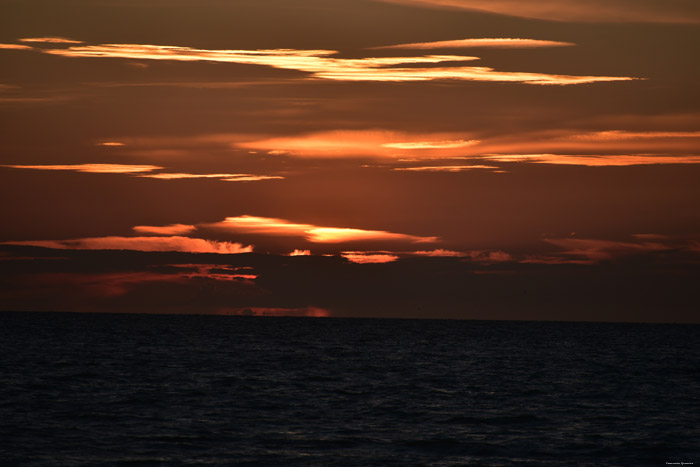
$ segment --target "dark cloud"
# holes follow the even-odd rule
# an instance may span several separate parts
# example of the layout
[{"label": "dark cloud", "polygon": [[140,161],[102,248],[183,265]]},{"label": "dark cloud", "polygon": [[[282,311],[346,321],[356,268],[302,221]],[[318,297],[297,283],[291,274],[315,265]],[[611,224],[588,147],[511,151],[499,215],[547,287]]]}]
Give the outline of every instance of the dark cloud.
[{"label": "dark cloud", "polygon": [[[475,319],[700,322],[694,289],[700,274],[697,253],[694,262],[688,262],[688,254],[676,251],[629,255],[619,259],[592,265],[568,264],[531,264],[508,261],[485,263],[456,258],[408,258],[382,264],[354,264],[340,257],[306,256],[291,257],[254,254],[223,255],[176,253],[61,251],[32,247],[4,247],[0,267],[2,310],[35,310],[176,313],[213,313],[244,314],[247,307],[254,314],[285,314],[315,314],[314,310],[326,310],[332,316]],[[232,281],[215,277],[220,272],[242,271],[258,276],[253,281]],[[214,276],[185,276],[205,266]]]}]

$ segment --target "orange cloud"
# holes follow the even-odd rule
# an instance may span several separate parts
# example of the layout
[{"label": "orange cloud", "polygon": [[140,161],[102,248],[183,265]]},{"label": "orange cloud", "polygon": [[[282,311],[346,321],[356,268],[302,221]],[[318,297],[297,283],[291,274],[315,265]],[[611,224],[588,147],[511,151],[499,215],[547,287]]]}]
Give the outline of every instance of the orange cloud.
[{"label": "orange cloud", "polygon": [[[487,156],[495,156],[495,160],[507,156],[517,156],[511,159],[531,159],[532,163],[538,159],[555,161],[554,155],[593,155],[591,159],[618,156],[616,155],[635,156],[627,161],[620,159],[621,165],[632,165],[638,163],[674,163],[692,163],[700,145],[700,131],[624,131],[620,130],[598,131],[582,133],[570,130],[555,129],[508,135],[501,135],[482,140],[479,145],[463,149],[462,155]],[[667,159],[652,159],[644,160],[639,157],[653,156],[666,156]],[[576,162],[586,162],[584,158]]]},{"label": "orange cloud", "polygon": [[253,245],[245,246],[239,243],[225,242],[179,236],[157,237],[126,237],[110,236],[106,237],[87,238],[67,240],[26,241],[6,242],[2,244],[21,245],[26,245],[57,249],[90,250],[125,250],[148,251],[166,251],[200,253],[211,253],[228,254],[249,253],[253,251]]},{"label": "orange cloud", "polygon": [[296,249],[287,255],[290,256],[307,256],[311,255],[311,251],[309,250],[302,250]]},{"label": "orange cloud", "polygon": [[458,140],[456,141],[447,141],[425,142],[390,143],[385,143],[380,146],[395,149],[447,149],[462,148],[474,145],[480,142],[477,140]]},{"label": "orange cloud", "polygon": [[502,155],[486,155],[482,158],[499,162],[521,162],[562,165],[573,165],[594,167],[615,166],[650,165],[655,164],[696,164],[700,163],[700,156],[626,155],[568,155],[546,154],[504,154]]},{"label": "orange cloud", "polygon": [[19,39],[20,42],[39,43],[64,44],[80,44],[85,42],[65,38],[61,37],[37,37],[35,38],[25,38]]},{"label": "orange cloud", "polygon": [[[259,277],[255,274],[250,273],[246,274],[235,272],[238,268],[231,269],[225,266],[213,264],[183,264],[179,265],[171,265],[174,267],[191,270],[190,271],[178,273],[178,276],[189,279],[196,278],[202,278],[220,281],[229,281],[251,283]],[[232,272],[227,272],[229,270]]]},{"label": "orange cloud", "polygon": [[429,172],[459,172],[477,169],[499,169],[495,166],[481,165],[460,165],[458,166],[433,166],[411,167],[397,167],[392,170],[399,171],[406,171]]},{"label": "orange cloud", "polygon": [[164,235],[181,235],[189,233],[197,229],[194,225],[176,224],[172,224],[167,226],[137,226],[133,227],[133,230],[139,233],[145,234]]},{"label": "orange cloud", "polygon": [[450,250],[442,249],[434,249],[436,250],[424,251],[415,251],[410,253],[413,255],[419,256],[436,257],[462,257],[469,255],[467,253]]},{"label": "orange cloud", "polygon": [[475,10],[505,15],[556,21],[587,22],[640,22],[663,23],[700,23],[700,10],[694,3],[683,0],[666,0],[662,2],[644,2],[636,0],[475,0],[378,0],[403,5],[414,5],[430,7]]},{"label": "orange cloud", "polygon": [[479,143],[475,140],[462,138],[463,134],[447,133],[440,133],[414,134],[384,130],[336,130],[283,137],[268,138],[255,141],[246,141],[235,143],[240,148],[267,151],[272,154],[289,154],[305,157],[355,157],[360,156],[383,157],[398,157],[397,149],[408,150],[424,158],[443,157],[447,155],[462,154],[464,149]]},{"label": "orange cloud", "polygon": [[[506,82],[514,82],[539,85],[564,85],[614,81],[624,81],[636,79],[631,77],[579,76],[518,72],[502,72],[486,67],[451,66],[447,67],[418,67],[414,65],[463,62],[477,60],[479,57],[455,55],[428,55],[409,57],[371,57],[354,59],[330,58],[338,51],[322,50],[270,49],[266,50],[210,50],[185,47],[133,44],[104,44],[93,46],[76,46],[60,49],[41,49],[42,53],[71,57],[120,58],[150,60],[207,61],[258,65],[309,73],[312,78],[347,81],[379,81],[398,82],[444,80],[456,80]],[[401,67],[397,65],[410,65],[410,67]]]},{"label": "orange cloud", "polygon": [[21,169],[43,170],[66,171],[73,171],[87,173],[96,173],[125,174],[147,172],[164,168],[162,167],[150,165],[135,165],[113,164],[76,164],[74,165],[2,165],[2,167]]},{"label": "orange cloud", "polygon": [[383,231],[318,226],[310,224],[298,224],[281,219],[250,216],[245,215],[237,217],[228,217],[224,221],[213,224],[206,224],[204,226],[238,232],[270,235],[293,236],[303,236],[307,241],[317,243],[338,243],[358,241],[404,241],[415,243],[432,242],[437,241],[437,237],[423,237]]},{"label": "orange cloud", "polygon": [[485,263],[507,262],[515,260],[509,253],[497,250],[493,251],[488,251],[476,250],[467,253],[466,256],[470,258],[474,261]]},{"label": "orange cloud", "polygon": [[33,47],[24,45],[16,44],[14,44],[0,43],[0,51],[1,49],[12,50],[33,50]]},{"label": "orange cloud", "polygon": [[218,311],[219,314],[241,316],[256,316],[279,317],[311,317],[322,318],[331,316],[331,311],[317,307],[310,306],[301,308],[281,308],[259,307],[237,308],[223,308]]},{"label": "orange cloud", "polygon": [[154,174],[149,174],[139,175],[139,177],[163,180],[193,179],[210,178],[218,179],[223,181],[232,182],[244,182],[270,180],[285,179],[281,176],[254,175],[248,174],[200,174],[178,173],[156,173]]},{"label": "orange cloud", "polygon": [[125,143],[119,142],[114,142],[110,141],[108,142],[101,142],[97,144],[98,146],[115,147],[125,146]]},{"label": "orange cloud", "polygon": [[[256,175],[248,174],[230,174],[226,173],[218,174],[159,173],[143,173],[164,169],[164,167],[149,165],[100,164],[76,164],[72,165],[0,165],[0,167],[5,167],[19,169],[47,170],[62,171],[73,171],[86,173],[135,174],[139,177],[166,180],[208,178],[214,178],[229,182],[244,182],[285,179],[281,176]],[[104,143],[102,145],[120,145],[123,143]]]},{"label": "orange cloud", "polygon": [[386,46],[373,47],[369,49],[429,49],[452,48],[532,48],[574,46],[576,44],[565,42],[514,38],[473,38],[467,39],[442,41],[410,43]]},{"label": "orange cloud", "polygon": [[356,252],[353,251],[349,252],[344,252],[340,255],[353,263],[364,264],[376,264],[393,262],[399,259],[399,257],[390,253],[380,252]]}]

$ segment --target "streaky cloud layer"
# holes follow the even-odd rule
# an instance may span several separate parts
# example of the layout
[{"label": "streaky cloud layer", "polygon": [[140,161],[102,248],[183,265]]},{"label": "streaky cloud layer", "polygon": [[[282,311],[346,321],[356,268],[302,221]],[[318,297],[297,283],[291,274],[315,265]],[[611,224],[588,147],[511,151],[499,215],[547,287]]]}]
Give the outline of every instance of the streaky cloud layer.
[{"label": "streaky cloud layer", "polygon": [[192,225],[180,224],[173,224],[165,226],[137,226],[133,227],[133,231],[143,234],[166,235],[181,235],[189,233],[196,230],[196,226]]},{"label": "streaky cloud layer", "polygon": [[284,177],[280,176],[255,175],[249,174],[200,174],[178,173],[156,173],[152,174],[140,175],[141,178],[150,178],[162,180],[196,179],[219,179],[223,181],[234,182],[244,182],[268,180],[273,180],[284,179]]},{"label": "streaky cloud layer", "polygon": [[238,142],[236,146],[247,149],[262,150],[270,151],[274,154],[290,154],[302,157],[351,157],[364,156],[393,158],[401,155],[396,150],[410,151],[420,156],[431,158],[435,154],[442,156],[449,154],[461,154],[463,149],[476,145],[480,142],[472,139],[465,139],[463,134],[447,133],[421,133],[413,134],[384,130],[334,130],[281,137],[273,137],[251,141]]},{"label": "streaky cloud layer", "polygon": [[25,45],[18,44],[0,43],[0,49],[13,50],[33,50],[33,47]]},{"label": "streaky cloud layer", "polygon": [[576,22],[616,22],[685,23],[700,23],[700,8],[697,3],[684,0],[666,0],[662,1],[648,0],[376,0],[395,4],[482,11],[504,15],[555,21]]},{"label": "streaky cloud layer", "polygon": [[422,172],[460,172],[472,170],[477,169],[484,169],[489,170],[496,169],[500,168],[496,166],[482,165],[454,165],[450,166],[446,165],[447,166],[430,166],[408,167],[397,167],[392,170],[399,171]]},{"label": "streaky cloud layer", "polygon": [[351,262],[359,264],[379,264],[393,262],[398,260],[399,256],[386,252],[363,252],[349,251],[347,252],[342,252],[341,256]]},{"label": "streaky cloud layer", "polygon": [[73,171],[85,173],[120,174],[140,173],[163,169],[163,167],[151,165],[137,165],[115,164],[70,164],[66,165],[1,165],[4,167],[19,169],[62,171]]},{"label": "streaky cloud layer", "polygon": [[43,37],[25,38],[17,39],[21,42],[36,43],[63,44],[81,44],[85,42],[61,37],[49,36],[47,37]]},{"label": "streaky cloud layer", "polygon": [[423,142],[388,143],[382,144],[381,147],[396,149],[447,149],[462,148],[474,145],[480,142],[477,140],[458,140],[454,141],[445,141]]},{"label": "streaky cloud layer", "polygon": [[373,47],[369,50],[400,49],[418,50],[430,49],[453,48],[532,48],[574,46],[576,44],[566,42],[530,39],[510,38],[473,38],[467,39],[411,43]]},{"label": "streaky cloud layer", "polygon": [[244,246],[239,243],[217,241],[179,236],[155,237],[131,237],[110,236],[104,237],[85,238],[66,240],[52,240],[5,242],[2,244],[36,246],[55,249],[80,250],[130,250],[151,252],[158,251],[200,253],[211,253],[228,254],[249,253],[253,251],[253,245]]},{"label": "streaky cloud layer", "polygon": [[550,154],[504,154],[502,155],[486,155],[482,158],[499,162],[521,162],[545,164],[586,166],[591,167],[620,166],[676,164],[700,164],[700,156],[641,155],[572,155]]},{"label": "streaky cloud layer", "polygon": [[571,238],[562,238],[558,239],[545,239],[545,241],[567,250],[563,253],[572,256],[586,258],[591,261],[596,261],[609,260],[617,257],[640,253],[669,250],[672,247],[662,242],[654,242],[648,241],[634,242],[593,239]]},{"label": "streaky cloud layer", "polygon": [[68,57],[119,58],[148,60],[203,61],[259,65],[308,73],[314,78],[345,81],[377,81],[400,82],[444,80],[454,80],[521,83],[540,85],[565,85],[617,81],[626,81],[638,79],[633,77],[581,76],[520,72],[501,72],[488,67],[469,67],[461,66],[439,67],[401,67],[397,65],[408,65],[452,63],[477,60],[479,57],[456,55],[429,55],[409,57],[371,57],[355,59],[333,58],[337,51],[329,50],[266,49],[260,50],[213,50],[184,47],[141,44],[105,44],[101,45],[75,46],[58,49],[40,49],[44,53]]},{"label": "streaky cloud layer", "polygon": [[283,219],[259,217],[245,215],[236,217],[229,217],[220,222],[212,224],[205,224],[201,226],[236,232],[270,235],[287,236],[297,236],[304,237],[307,241],[315,243],[339,243],[359,241],[402,241],[414,243],[433,242],[437,241],[438,237],[424,237],[384,231],[319,226],[315,225],[294,223]]}]

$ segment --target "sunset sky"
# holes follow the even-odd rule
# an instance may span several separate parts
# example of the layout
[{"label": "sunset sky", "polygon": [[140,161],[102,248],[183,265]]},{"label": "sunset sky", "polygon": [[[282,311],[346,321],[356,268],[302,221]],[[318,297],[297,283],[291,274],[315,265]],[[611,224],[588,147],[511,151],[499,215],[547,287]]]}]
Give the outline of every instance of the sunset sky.
[{"label": "sunset sky", "polygon": [[700,322],[696,286],[700,273],[700,2],[692,0],[50,0],[5,0],[0,3],[0,310],[247,314],[268,315]]}]

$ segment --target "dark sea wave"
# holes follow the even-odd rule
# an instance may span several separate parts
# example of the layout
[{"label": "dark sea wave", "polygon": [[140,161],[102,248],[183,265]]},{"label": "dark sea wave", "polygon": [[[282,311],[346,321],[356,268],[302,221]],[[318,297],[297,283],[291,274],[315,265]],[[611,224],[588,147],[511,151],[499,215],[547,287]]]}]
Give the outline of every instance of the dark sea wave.
[{"label": "dark sea wave", "polygon": [[683,325],[322,319],[133,315],[91,315],[48,313],[1,313],[0,324],[0,466],[143,466],[176,465],[326,466],[459,465],[490,466],[627,466],[664,465],[668,462],[700,462],[700,326]]}]

